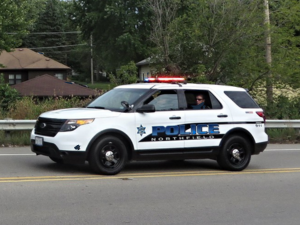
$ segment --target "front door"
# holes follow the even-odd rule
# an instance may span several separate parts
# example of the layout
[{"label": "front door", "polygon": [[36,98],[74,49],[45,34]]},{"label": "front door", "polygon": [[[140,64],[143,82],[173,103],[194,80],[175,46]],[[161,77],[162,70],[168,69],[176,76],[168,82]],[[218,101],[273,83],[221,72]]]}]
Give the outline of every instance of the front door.
[{"label": "front door", "polygon": [[184,149],[184,140],[179,136],[181,127],[184,123],[185,119],[183,110],[179,110],[178,103],[178,96],[176,91],[172,90],[160,90],[155,93],[148,99],[143,104],[153,104],[155,107],[155,112],[147,113],[136,113],[136,129],[137,141],[136,145],[138,150],[152,150],[175,149]]}]

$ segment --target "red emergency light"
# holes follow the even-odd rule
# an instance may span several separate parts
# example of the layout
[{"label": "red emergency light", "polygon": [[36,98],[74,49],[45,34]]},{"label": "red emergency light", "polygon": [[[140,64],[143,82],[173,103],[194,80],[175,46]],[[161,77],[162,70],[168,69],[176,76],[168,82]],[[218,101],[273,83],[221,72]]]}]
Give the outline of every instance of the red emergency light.
[{"label": "red emergency light", "polygon": [[158,78],[152,77],[148,77],[150,78],[145,78],[144,81],[147,82],[158,82],[167,83],[178,82],[176,83],[180,82],[184,82],[185,80],[185,78],[181,77],[156,77]]}]

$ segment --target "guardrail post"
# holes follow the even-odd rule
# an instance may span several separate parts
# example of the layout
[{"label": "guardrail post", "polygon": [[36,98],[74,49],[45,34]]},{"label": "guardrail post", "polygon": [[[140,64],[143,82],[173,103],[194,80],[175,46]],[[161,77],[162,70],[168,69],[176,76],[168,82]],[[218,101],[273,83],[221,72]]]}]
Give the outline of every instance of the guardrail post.
[{"label": "guardrail post", "polygon": [[6,129],[5,133],[5,137],[6,139],[10,139],[11,138],[10,131],[7,131]]},{"label": "guardrail post", "polygon": [[[6,139],[10,139],[11,137],[11,131],[9,130],[5,130],[4,133],[5,133],[5,137]],[[4,120],[8,120],[6,121],[11,120],[12,120],[12,118],[4,118]]]}]

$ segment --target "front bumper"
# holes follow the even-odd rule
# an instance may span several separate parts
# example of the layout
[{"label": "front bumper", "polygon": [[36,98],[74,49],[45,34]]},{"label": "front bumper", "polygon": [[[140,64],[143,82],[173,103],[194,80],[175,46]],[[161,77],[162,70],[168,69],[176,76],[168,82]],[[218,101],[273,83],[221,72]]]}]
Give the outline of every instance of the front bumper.
[{"label": "front bumper", "polygon": [[37,154],[38,155],[43,155],[59,159],[63,159],[64,162],[71,163],[79,163],[83,164],[86,161],[87,157],[87,153],[85,152],[79,151],[81,152],[76,151],[72,151],[62,150],[58,149],[58,148],[55,144],[46,142],[43,143],[43,146],[39,146],[35,145],[35,140],[31,140],[31,151]]}]

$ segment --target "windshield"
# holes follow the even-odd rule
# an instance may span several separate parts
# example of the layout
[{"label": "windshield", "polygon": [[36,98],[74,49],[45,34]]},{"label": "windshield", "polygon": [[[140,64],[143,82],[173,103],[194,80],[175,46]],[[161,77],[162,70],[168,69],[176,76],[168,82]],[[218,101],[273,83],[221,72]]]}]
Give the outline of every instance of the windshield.
[{"label": "windshield", "polygon": [[118,89],[109,90],[111,91],[107,92],[96,99],[87,106],[87,108],[92,108],[107,109],[113,111],[126,111],[126,107],[124,107],[121,103],[122,101],[126,101],[130,105],[134,104],[136,100],[137,100],[149,90],[147,89],[134,89],[116,88]]}]

